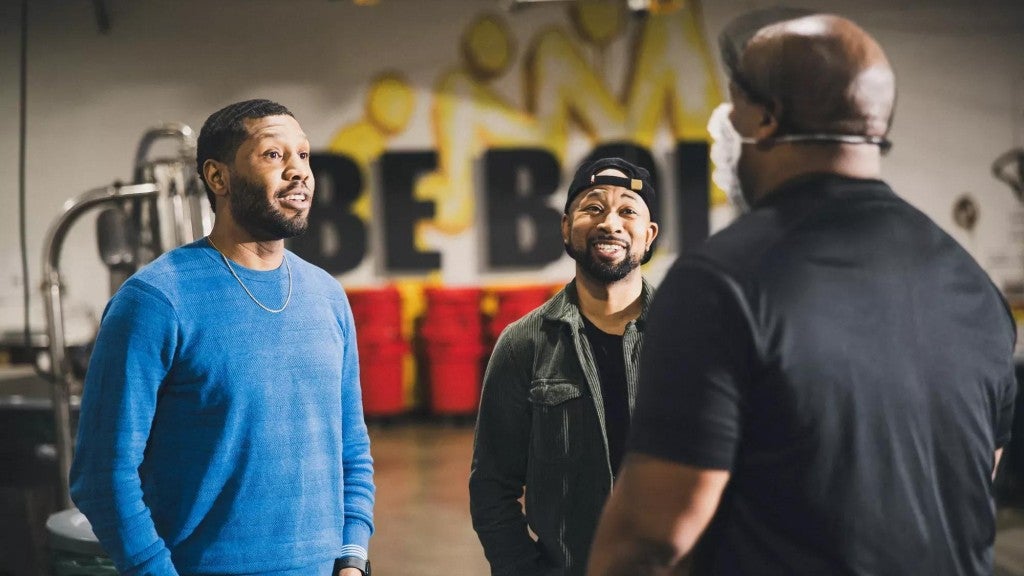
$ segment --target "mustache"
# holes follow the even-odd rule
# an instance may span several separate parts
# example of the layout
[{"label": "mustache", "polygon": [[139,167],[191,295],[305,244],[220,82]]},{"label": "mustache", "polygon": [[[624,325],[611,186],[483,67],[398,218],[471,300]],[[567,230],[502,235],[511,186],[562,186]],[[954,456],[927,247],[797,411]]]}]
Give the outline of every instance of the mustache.
[{"label": "mustache", "polygon": [[299,181],[294,181],[287,185],[277,190],[276,196],[282,196],[297,191],[304,191],[310,194],[312,194],[313,189],[309,187],[307,182],[303,180]]},{"label": "mustache", "polygon": [[627,248],[631,247],[631,243],[629,239],[620,238],[613,235],[601,235],[589,239],[588,244],[593,245],[599,243],[610,243],[623,246],[623,247]]}]

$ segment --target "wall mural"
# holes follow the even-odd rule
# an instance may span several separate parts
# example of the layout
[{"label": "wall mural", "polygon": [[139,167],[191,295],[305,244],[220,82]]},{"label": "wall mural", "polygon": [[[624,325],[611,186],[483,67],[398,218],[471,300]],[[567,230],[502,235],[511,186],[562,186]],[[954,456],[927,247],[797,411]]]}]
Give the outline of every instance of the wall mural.
[{"label": "wall mural", "polygon": [[[673,212],[663,224],[662,252],[682,250],[708,236],[710,207],[724,204],[724,197],[708,179],[706,120],[722,97],[697,1],[666,3],[643,19],[633,19],[621,1],[591,0],[571,4],[564,21],[538,30],[523,42],[526,48],[517,62],[519,42],[503,16],[491,13],[479,14],[466,28],[460,40],[460,60],[439,73],[431,91],[418,91],[398,72],[383,70],[368,83],[363,118],[337,129],[326,151],[314,154],[313,165],[318,181],[318,196],[309,232],[289,247],[334,275],[344,275],[372,257],[378,279],[444,280],[443,269],[467,265],[464,258],[442,253],[440,243],[469,234],[477,251],[475,269],[459,277],[471,283],[490,272],[522,272],[524,277],[563,256],[558,224],[561,214],[560,196],[575,166],[589,156],[620,155],[652,171],[659,193]],[[389,150],[389,140],[407,131],[423,95],[429,97],[431,137],[420,149]],[[603,56],[612,45],[626,47],[626,74],[614,74],[603,66]],[[522,95],[506,94],[496,87],[497,80],[519,73]]]},{"label": "wall mural", "polygon": [[[472,19],[461,35],[458,61],[439,71],[430,89],[414,86],[400,72],[384,69],[369,81],[360,118],[336,130],[326,150],[312,155],[318,190],[306,235],[289,241],[289,248],[343,280],[353,305],[364,373],[364,407],[368,415],[388,415],[428,402],[437,413],[473,412],[482,356],[506,324],[542,302],[572,274],[547,269],[565,257],[559,227],[565,188],[576,166],[589,157],[616,155],[648,168],[662,201],[661,241],[652,263],[663,262],[708,236],[712,213],[732,217],[724,195],[709,182],[707,119],[722,97],[697,1],[662,2],[645,19],[633,18],[620,0],[582,0],[571,4],[564,21],[539,28],[521,44],[502,15],[484,12]],[[423,143],[409,147],[411,125],[430,125]],[[457,332],[440,334],[431,317],[446,326],[459,319]],[[605,63],[614,49],[619,57],[614,66]],[[389,147],[396,137],[404,137],[401,149]],[[519,85],[520,94],[508,93],[507,85]]]}]

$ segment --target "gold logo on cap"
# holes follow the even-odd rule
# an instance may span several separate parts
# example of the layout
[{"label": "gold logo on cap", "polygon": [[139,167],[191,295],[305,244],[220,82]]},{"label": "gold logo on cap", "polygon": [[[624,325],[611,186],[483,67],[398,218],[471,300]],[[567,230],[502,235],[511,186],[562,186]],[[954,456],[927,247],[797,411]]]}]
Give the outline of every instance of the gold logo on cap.
[{"label": "gold logo on cap", "polygon": [[630,184],[630,189],[635,191],[639,191],[643,189],[643,185],[642,180],[636,179],[631,179]]}]

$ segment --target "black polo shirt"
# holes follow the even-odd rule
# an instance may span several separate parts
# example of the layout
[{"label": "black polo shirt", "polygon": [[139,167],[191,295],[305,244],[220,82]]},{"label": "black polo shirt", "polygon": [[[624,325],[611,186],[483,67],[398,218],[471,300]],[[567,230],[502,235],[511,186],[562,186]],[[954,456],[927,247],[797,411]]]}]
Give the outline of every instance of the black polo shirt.
[{"label": "black polo shirt", "polygon": [[991,479],[994,451],[1008,442],[1016,386],[1013,369],[1014,325],[1003,299],[981,268],[950,236],[879,181],[817,175],[788,183],[693,253],[680,258],[667,275],[653,301],[641,365],[640,384],[629,449],[698,467],[731,470],[731,478],[713,524],[698,545],[695,558],[697,574],[991,574],[995,522]]}]

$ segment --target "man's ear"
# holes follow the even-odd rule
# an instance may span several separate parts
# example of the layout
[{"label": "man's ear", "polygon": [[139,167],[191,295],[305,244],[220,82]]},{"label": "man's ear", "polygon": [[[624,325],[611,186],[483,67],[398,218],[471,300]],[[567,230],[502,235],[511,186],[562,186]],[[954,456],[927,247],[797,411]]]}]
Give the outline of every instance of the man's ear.
[{"label": "man's ear", "polygon": [[570,231],[571,227],[571,223],[567,214],[563,214],[561,221],[561,229],[563,244],[569,243]]},{"label": "man's ear", "polygon": [[762,105],[762,114],[754,136],[756,140],[760,141],[772,138],[776,136],[779,130],[779,120],[780,116],[783,111],[781,102],[777,99],[773,99],[771,105]]},{"label": "man's ear", "polygon": [[229,177],[227,164],[211,159],[207,159],[203,165],[203,171],[204,179],[214,194],[222,197],[227,194]]},{"label": "man's ear", "polygon": [[645,252],[649,250],[657,237],[659,230],[658,224],[654,222],[650,222],[648,226],[647,234],[647,238],[645,248]]}]

